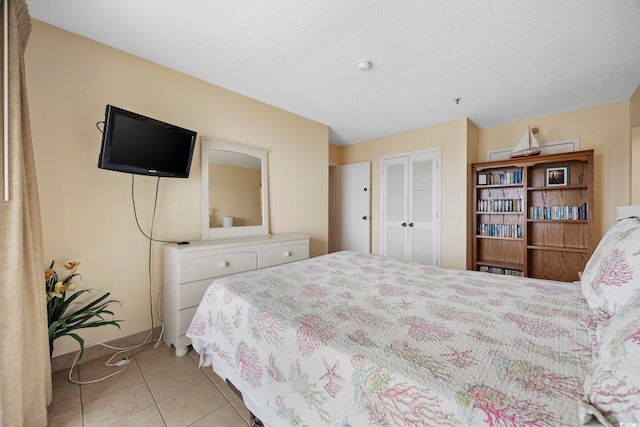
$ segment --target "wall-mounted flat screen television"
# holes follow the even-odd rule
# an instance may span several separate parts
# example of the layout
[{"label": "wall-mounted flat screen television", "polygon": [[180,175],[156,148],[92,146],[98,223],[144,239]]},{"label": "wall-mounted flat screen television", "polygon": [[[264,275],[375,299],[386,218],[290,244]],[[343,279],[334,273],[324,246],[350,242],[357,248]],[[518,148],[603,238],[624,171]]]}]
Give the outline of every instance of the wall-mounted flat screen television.
[{"label": "wall-mounted flat screen television", "polygon": [[99,168],[135,174],[163,177],[187,178],[189,174],[196,140],[197,133],[192,131],[135,113],[108,104],[106,108],[102,144],[98,164]]}]

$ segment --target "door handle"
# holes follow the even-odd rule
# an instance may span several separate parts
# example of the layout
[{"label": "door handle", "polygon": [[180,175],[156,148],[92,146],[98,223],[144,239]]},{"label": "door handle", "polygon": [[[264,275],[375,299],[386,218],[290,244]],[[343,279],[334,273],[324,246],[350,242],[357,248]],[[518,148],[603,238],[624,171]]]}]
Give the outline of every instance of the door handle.
[{"label": "door handle", "polygon": [[368,217],[367,216],[363,216],[362,220],[363,218],[363,220],[367,220]]},{"label": "door handle", "polygon": [[405,227],[407,226],[407,223],[405,222],[401,224],[404,228]]}]

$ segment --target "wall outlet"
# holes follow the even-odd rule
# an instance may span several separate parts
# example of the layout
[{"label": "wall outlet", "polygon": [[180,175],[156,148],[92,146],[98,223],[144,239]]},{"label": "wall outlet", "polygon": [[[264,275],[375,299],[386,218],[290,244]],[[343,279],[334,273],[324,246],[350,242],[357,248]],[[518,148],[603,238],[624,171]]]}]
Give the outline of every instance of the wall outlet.
[{"label": "wall outlet", "polygon": [[532,134],[537,137],[542,135],[542,125],[534,125],[530,127]]}]

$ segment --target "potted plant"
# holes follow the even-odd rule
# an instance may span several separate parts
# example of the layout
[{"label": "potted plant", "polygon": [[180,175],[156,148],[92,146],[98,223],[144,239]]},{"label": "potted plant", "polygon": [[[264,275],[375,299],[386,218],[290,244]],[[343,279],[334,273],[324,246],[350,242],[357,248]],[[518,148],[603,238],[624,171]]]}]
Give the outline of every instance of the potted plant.
[{"label": "potted plant", "polygon": [[[79,275],[76,271],[80,262],[69,262],[62,267],[70,272],[65,279],[60,280],[57,273],[53,268],[54,261],[45,271],[48,319],[48,328],[50,356],[53,352],[53,343],[55,339],[68,335],[75,339],[80,345],[79,359],[84,355],[84,340],[75,332],[79,329],[96,327],[106,325],[114,325],[120,329],[119,320],[113,320],[114,314],[107,307],[112,303],[120,303],[116,300],[107,300],[110,294],[109,292],[90,302],[80,302],[76,301],[83,293],[89,293],[94,289],[86,289],[77,291],[77,285],[71,281]],[[109,315],[111,319],[105,319],[104,315]],[[69,296],[67,292],[76,292]],[[74,310],[75,305],[81,307]]]}]

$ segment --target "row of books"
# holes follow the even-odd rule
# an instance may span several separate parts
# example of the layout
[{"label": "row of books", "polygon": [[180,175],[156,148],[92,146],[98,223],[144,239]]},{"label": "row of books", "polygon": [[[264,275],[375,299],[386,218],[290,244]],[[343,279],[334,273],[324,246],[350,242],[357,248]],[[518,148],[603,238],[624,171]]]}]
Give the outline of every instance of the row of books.
[{"label": "row of books", "polygon": [[586,220],[588,215],[588,208],[586,202],[579,206],[563,206],[545,207],[537,206],[529,207],[528,215],[528,219],[564,220]]},{"label": "row of books", "polygon": [[522,199],[481,199],[477,201],[477,212],[522,212]]},{"label": "row of books", "polygon": [[484,266],[479,266],[478,269],[479,271],[489,273],[495,274],[499,274],[524,277],[524,275],[523,271],[519,270],[508,269],[496,267]]},{"label": "row of books", "polygon": [[523,238],[523,226],[516,224],[477,224],[477,235],[482,236],[498,237],[502,237]]},{"label": "row of books", "polygon": [[522,184],[523,180],[523,175],[522,170],[514,170],[510,171],[491,172],[489,176],[489,184],[494,185]]}]

